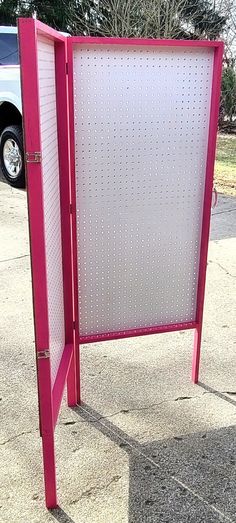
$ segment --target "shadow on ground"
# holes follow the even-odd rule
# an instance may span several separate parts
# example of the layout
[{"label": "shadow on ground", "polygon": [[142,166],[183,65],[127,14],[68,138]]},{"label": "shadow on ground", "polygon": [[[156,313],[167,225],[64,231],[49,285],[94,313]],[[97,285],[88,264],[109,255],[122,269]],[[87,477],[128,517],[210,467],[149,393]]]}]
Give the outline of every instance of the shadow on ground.
[{"label": "shadow on ground", "polygon": [[[103,434],[122,448],[129,457],[129,496],[128,523],[205,523],[236,522],[236,434],[235,427],[231,426],[209,432],[201,432],[165,440],[142,444],[130,437],[107,419],[103,417],[88,405],[84,404],[73,410],[81,417],[89,422],[93,421],[93,425]],[[57,521],[61,523],[75,523],[61,508],[51,511]],[[199,384],[204,389],[235,405],[236,402],[226,395],[218,392],[204,384]]]},{"label": "shadow on ground", "polygon": [[1,169],[1,165],[0,167],[0,183],[6,184],[8,186],[14,191],[14,190],[24,192],[27,190],[24,188],[15,188],[10,186],[10,185],[4,176]]},{"label": "shadow on ground", "polygon": [[6,184],[7,184],[7,180],[5,178],[2,173],[1,166],[0,168],[0,182]]},{"label": "shadow on ground", "polygon": [[50,510],[51,513],[59,523],[75,523],[64,511],[64,510],[59,507],[56,509],[54,509]]},{"label": "shadow on ground", "polygon": [[232,238],[236,237],[236,219],[232,218],[236,216],[236,196],[229,196],[222,194],[218,194],[218,205],[212,210],[211,223],[211,229],[210,240],[215,241],[221,240],[227,238]]}]

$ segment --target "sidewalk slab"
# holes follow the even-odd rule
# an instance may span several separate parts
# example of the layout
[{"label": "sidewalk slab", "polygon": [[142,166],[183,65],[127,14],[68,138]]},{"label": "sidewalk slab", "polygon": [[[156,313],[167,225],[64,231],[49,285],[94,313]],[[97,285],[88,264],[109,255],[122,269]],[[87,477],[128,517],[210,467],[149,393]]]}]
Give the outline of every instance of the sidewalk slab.
[{"label": "sidewalk slab", "polygon": [[0,523],[108,523],[201,523],[236,522],[236,434],[235,430],[236,412],[235,314],[236,278],[236,198],[222,196],[213,212],[209,253],[200,381],[199,385],[193,385],[190,380],[193,333],[188,331],[83,346],[81,350],[83,406],[69,410],[64,399],[56,434],[56,446],[58,469],[58,491],[60,508],[50,512],[44,508],[43,478],[37,406],[37,384],[35,366],[33,321],[26,199],[25,192],[12,189],[0,181],[0,242],[2,246],[0,258],[0,288],[2,305],[0,387]]}]

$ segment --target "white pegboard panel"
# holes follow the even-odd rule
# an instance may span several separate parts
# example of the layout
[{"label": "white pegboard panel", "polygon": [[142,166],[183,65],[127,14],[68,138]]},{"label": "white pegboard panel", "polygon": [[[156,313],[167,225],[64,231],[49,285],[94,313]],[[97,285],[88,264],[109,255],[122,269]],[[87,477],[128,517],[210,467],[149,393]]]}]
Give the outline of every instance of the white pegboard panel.
[{"label": "white pegboard panel", "polygon": [[46,259],[48,300],[49,328],[49,342],[52,378],[52,382],[54,383],[57,372],[65,344],[64,319],[63,286],[62,263],[61,228],[60,202],[59,181],[58,146],[57,133],[56,102],[55,71],[54,42],[41,36],[38,40],[38,65],[39,87],[40,118],[42,156],[43,190],[45,225]]},{"label": "white pegboard panel", "polygon": [[79,280],[79,323],[81,336],[183,322],[195,321],[200,245],[213,64],[213,49],[206,48],[77,44],[74,48],[75,147]]}]

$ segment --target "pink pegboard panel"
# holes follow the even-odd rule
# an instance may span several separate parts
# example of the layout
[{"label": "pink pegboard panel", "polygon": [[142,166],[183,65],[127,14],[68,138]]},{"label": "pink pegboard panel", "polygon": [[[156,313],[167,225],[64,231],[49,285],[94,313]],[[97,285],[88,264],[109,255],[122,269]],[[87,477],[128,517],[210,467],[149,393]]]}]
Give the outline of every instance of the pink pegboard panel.
[{"label": "pink pegboard panel", "polygon": [[49,332],[49,346],[51,358],[51,364],[52,382],[54,382],[65,345],[64,318],[63,289],[62,262],[61,225],[60,204],[59,179],[58,151],[57,128],[56,101],[55,70],[54,41],[43,37],[38,37],[38,68],[39,88],[40,120],[42,159],[43,191],[46,259],[48,298]]},{"label": "pink pegboard panel", "polygon": [[203,205],[214,53],[213,48],[109,45],[74,44],[74,85],[76,177],[79,295],[79,323],[81,336],[183,322],[195,321]]}]

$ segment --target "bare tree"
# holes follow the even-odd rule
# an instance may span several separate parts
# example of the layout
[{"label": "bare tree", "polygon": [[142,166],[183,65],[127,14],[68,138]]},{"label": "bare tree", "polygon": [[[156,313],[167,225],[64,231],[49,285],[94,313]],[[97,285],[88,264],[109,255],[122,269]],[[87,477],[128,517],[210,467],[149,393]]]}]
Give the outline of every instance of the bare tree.
[{"label": "bare tree", "polygon": [[[71,10],[71,27],[78,33],[94,35],[133,37],[174,38],[209,38],[214,39],[220,34],[226,20],[226,16],[221,14],[214,1],[210,0],[81,0],[73,3]],[[234,0],[224,0],[229,2]]]},{"label": "bare tree", "polygon": [[236,0],[217,0],[216,4],[217,8],[222,15],[227,19],[227,22],[222,33],[223,38],[225,43],[225,59],[231,62],[236,60]]}]

